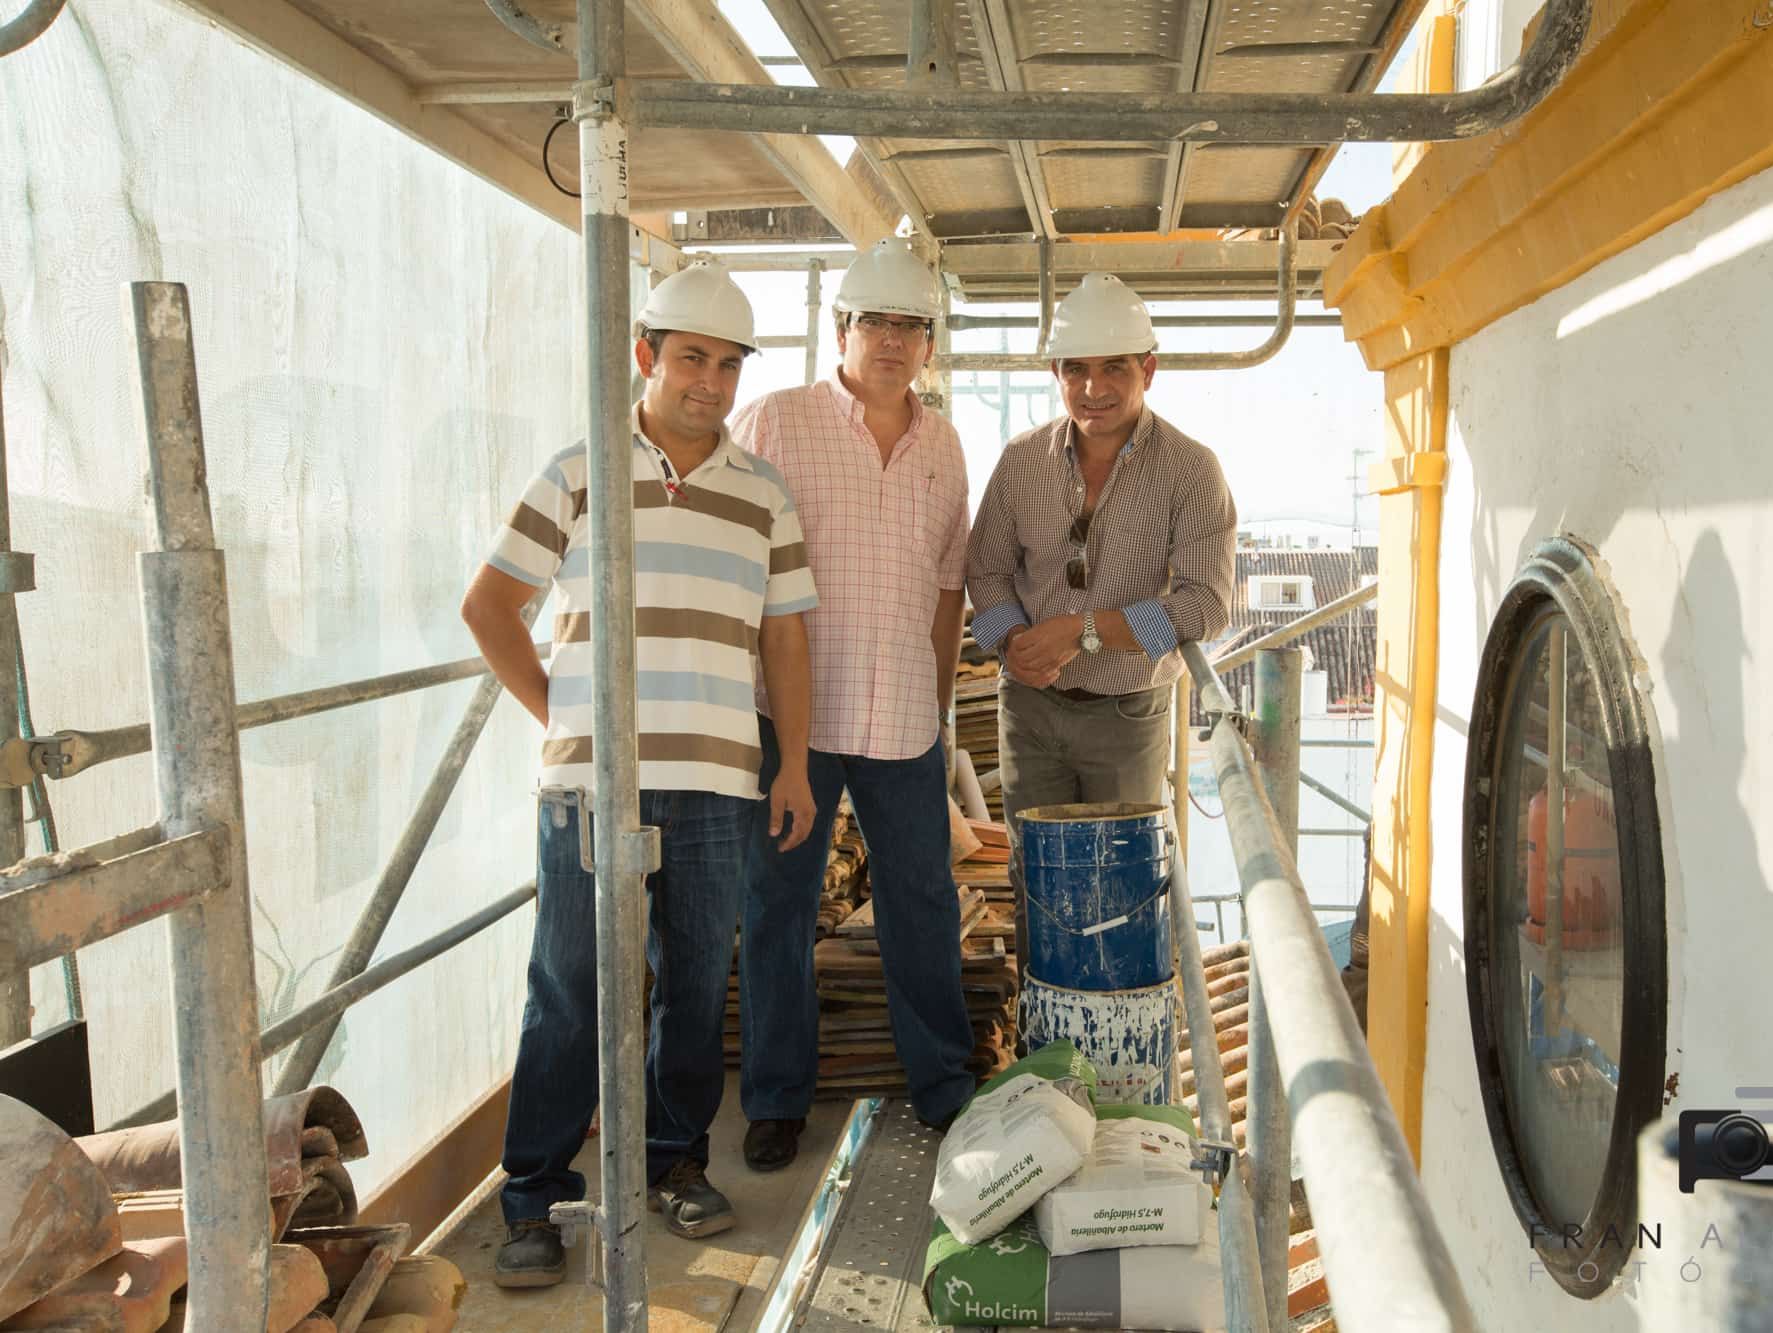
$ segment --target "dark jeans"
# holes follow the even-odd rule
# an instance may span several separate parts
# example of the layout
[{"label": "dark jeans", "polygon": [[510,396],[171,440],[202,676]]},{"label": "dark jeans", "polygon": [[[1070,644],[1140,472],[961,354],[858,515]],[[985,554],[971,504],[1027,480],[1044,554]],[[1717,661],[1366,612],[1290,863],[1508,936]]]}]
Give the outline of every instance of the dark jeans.
[{"label": "dark jeans", "polygon": [[[761,802],[753,823],[749,882],[741,936],[742,1105],[748,1120],[802,1118],[811,1109],[817,1076],[819,1021],[813,955],[817,912],[838,798],[847,786],[866,845],[890,1025],[915,1110],[932,1122],[950,1115],[973,1093],[975,1080],[965,1067],[974,1043],[961,989],[958,902],[950,870],[945,760],[939,743],[913,760],[885,760],[809,751],[809,777],[817,812],[809,838],[784,855],[768,833],[768,802]],[[768,719],[760,718],[765,791],[781,766],[776,735]]]},{"label": "dark jeans", "polygon": [[[753,801],[697,791],[642,790],[640,821],[661,828],[662,868],[648,877],[647,958],[654,971],[651,1035],[645,1059],[647,1179],[654,1182],[682,1157],[708,1162],[708,1132],[720,1105],[724,1084],[722,1031]],[[585,1178],[570,1165],[583,1144],[598,1098],[596,910],[593,874],[580,866],[577,795],[547,793],[538,802],[537,910],[528,975],[528,991],[511,1090],[502,1165],[509,1177],[500,1196],[506,1222],[546,1218],[551,1204],[585,1197]]]}]

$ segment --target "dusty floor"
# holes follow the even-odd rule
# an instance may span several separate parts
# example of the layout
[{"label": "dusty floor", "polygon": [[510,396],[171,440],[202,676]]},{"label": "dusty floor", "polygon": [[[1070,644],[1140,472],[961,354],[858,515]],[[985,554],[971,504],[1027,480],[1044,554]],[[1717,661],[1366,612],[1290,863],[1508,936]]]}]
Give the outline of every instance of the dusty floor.
[{"label": "dusty floor", "polygon": [[[790,1241],[849,1112],[849,1103],[818,1102],[801,1141],[799,1157],[788,1169],[768,1174],[753,1173],[743,1165],[741,1145],[745,1127],[735,1075],[730,1074],[720,1116],[713,1130],[709,1179],[732,1199],[739,1222],[733,1230],[699,1243],[671,1236],[656,1214],[649,1214],[646,1244],[651,1300],[649,1327],[661,1333],[709,1333],[724,1326],[739,1333],[752,1327],[774,1278],[779,1257]],[[431,1250],[453,1260],[470,1282],[456,1328],[464,1333],[583,1333],[602,1329],[601,1291],[584,1285],[583,1246],[569,1250],[567,1279],[555,1288],[505,1291],[492,1284],[492,1264],[504,1231],[495,1193]],[[592,1199],[597,1197],[595,1140],[577,1163],[589,1178]]]}]

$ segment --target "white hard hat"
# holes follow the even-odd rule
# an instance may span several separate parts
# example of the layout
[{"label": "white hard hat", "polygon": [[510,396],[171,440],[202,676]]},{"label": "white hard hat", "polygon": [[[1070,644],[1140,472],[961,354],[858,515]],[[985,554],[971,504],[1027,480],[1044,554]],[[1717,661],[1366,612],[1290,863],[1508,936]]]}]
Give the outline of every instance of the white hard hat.
[{"label": "white hard hat", "polygon": [[1138,295],[1112,274],[1096,272],[1086,274],[1076,288],[1057,304],[1044,354],[1051,360],[1128,355],[1142,356],[1156,349],[1157,341],[1147,308]]},{"label": "white hard hat", "polygon": [[643,330],[699,333],[737,343],[749,353],[757,349],[752,308],[745,295],[722,265],[705,258],[664,279],[651,291],[635,323],[635,337],[641,336]]},{"label": "white hard hat", "polygon": [[838,312],[895,314],[934,321],[941,313],[941,287],[935,271],[916,256],[908,239],[888,236],[857,257],[846,270],[833,303]]}]

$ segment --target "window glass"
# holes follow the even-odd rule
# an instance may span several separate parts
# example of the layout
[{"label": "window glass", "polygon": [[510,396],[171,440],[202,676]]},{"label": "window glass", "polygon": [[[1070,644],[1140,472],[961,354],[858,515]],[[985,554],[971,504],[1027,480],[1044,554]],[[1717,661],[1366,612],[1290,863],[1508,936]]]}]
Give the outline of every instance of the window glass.
[{"label": "window glass", "polygon": [[1548,609],[1528,628],[1505,702],[1497,763],[1497,833],[1492,919],[1498,1053],[1509,1115],[1532,1192],[1550,1217],[1581,1220],[1588,1214],[1605,1172],[1618,1094],[1625,983],[1619,847],[1605,727],[1595,676],[1561,610]]}]

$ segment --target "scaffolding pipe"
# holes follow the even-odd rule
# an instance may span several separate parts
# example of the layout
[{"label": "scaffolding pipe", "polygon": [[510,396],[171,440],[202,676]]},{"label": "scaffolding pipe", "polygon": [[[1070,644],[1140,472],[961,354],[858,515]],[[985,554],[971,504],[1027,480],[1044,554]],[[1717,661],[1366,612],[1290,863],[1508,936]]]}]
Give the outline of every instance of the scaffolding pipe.
[{"label": "scaffolding pipe", "polygon": [[[1297,299],[1297,222],[1290,222],[1280,229],[1277,310],[1269,337],[1254,348],[1233,352],[1157,353],[1156,358],[1158,370],[1230,370],[1254,367],[1269,360],[1288,342],[1295,323]],[[950,354],[942,365],[950,371],[1021,371],[1046,372],[1052,361],[1042,354],[1015,354],[1004,352]],[[1051,295],[1051,275],[1043,241],[1041,274],[1043,310]],[[1051,327],[1049,315],[1043,327]]]},{"label": "scaffolding pipe", "polygon": [[[1197,930],[1175,929],[1173,935],[1190,1049],[1193,1053],[1200,1136],[1204,1143],[1216,1144],[1226,1156],[1217,1209],[1227,1328],[1235,1333],[1270,1333],[1257,1245],[1256,1217],[1245,1157],[1236,1151],[1233,1122],[1226,1090]],[[1170,904],[1172,921],[1180,924],[1195,920],[1185,863],[1171,873]]]},{"label": "scaffolding pipe", "polygon": [[[1264,315],[1151,315],[1151,321],[1155,328],[1271,328],[1275,321],[1272,316]],[[950,317],[952,328],[958,332],[1006,329],[1039,329],[1041,320],[1034,316],[1000,316],[959,314]],[[1295,314],[1294,327],[1341,327],[1341,316],[1329,314]]]},{"label": "scaffolding pipe", "polygon": [[169,840],[221,827],[231,832],[227,886],[169,917],[181,1158],[189,1255],[188,1325],[197,1329],[260,1328],[268,1321],[271,1228],[257,1037],[258,996],[253,965],[248,868],[225,562],[214,542],[188,298],[182,283],[131,283],[138,378],[157,546],[139,557],[161,827]]},{"label": "scaffolding pipe", "polygon": [[[1299,783],[1323,797],[1364,824],[1371,823],[1371,813],[1361,808],[1326,784],[1302,771],[1298,775]],[[1352,835],[1360,835],[1364,830],[1357,829],[1347,831]],[[1300,741],[1302,746],[1308,742]]]},{"label": "scaffolding pipe", "polygon": [[[1286,1098],[1275,1053],[1264,982],[1267,953],[1252,944],[1249,986],[1249,1026],[1247,1140],[1253,1168],[1258,1252],[1261,1257],[1263,1291],[1271,1328],[1287,1327],[1288,1249],[1292,1150]],[[1298,838],[1299,748],[1303,654],[1298,647],[1267,648],[1256,658],[1252,750],[1287,853],[1296,859]]]},{"label": "scaffolding pipe", "polygon": [[[333,968],[327,988],[340,986],[367,968],[397,908],[462,773],[503,689],[497,677],[489,674],[481,680],[405,826]],[[274,1096],[291,1095],[309,1086],[337,1030],[335,1019],[307,1034],[278,1075]],[[526,625],[532,623],[545,597],[545,592],[533,597],[520,613]]]},{"label": "scaffolding pipe", "polygon": [[579,0],[578,75],[573,112],[579,130],[586,302],[588,509],[600,519],[590,530],[591,597],[603,612],[592,619],[593,675],[604,683],[593,704],[593,793],[581,806],[581,841],[595,876],[601,1186],[598,1218],[604,1277],[604,1329],[611,1333],[643,1333],[647,1327],[645,1252],[645,1165],[641,998],[646,876],[659,865],[659,831],[639,823],[632,476],[629,402],[628,131],[613,96],[613,85],[626,74],[623,0]]},{"label": "scaffolding pipe", "polygon": [[817,263],[824,267],[846,266],[858,256],[853,248],[835,247],[828,250],[779,250],[775,251],[701,250],[683,252],[682,259],[686,265],[702,259],[708,259],[719,263],[730,272],[805,272],[809,264]]},{"label": "scaffolding pipe", "polygon": [[1181,648],[1211,721],[1210,748],[1238,870],[1248,934],[1267,978],[1266,1001],[1276,1054],[1338,1326],[1349,1333],[1406,1328],[1433,1333],[1475,1333],[1477,1326],[1420,1185],[1412,1160],[1291,857],[1288,853],[1247,747],[1236,726],[1225,723],[1236,711],[1199,643],[1187,642]]},{"label": "scaffolding pipe", "polygon": [[807,313],[803,373],[803,382],[809,386],[816,381],[819,344],[819,317],[821,308],[823,260],[813,259],[807,262],[807,282],[806,303]]},{"label": "scaffolding pipe", "polygon": [[[238,731],[275,724],[487,674],[485,660],[477,655],[451,662],[287,694],[240,705],[235,715]],[[102,763],[147,752],[152,746],[150,725],[140,724],[97,731],[64,730],[38,738],[43,744],[59,746],[63,755],[60,770],[51,770],[48,776],[66,778]],[[551,642],[536,643],[538,656],[545,661],[551,652]]]},{"label": "scaffolding pipe", "polygon": [[261,1059],[268,1059],[319,1025],[337,1018],[348,1008],[500,920],[536,897],[536,886],[532,880],[474,914],[363,971],[342,984],[331,987],[306,1005],[264,1031],[260,1036]]},{"label": "scaffolding pipe", "polygon": [[[4,349],[0,346],[0,559],[9,575],[0,586],[0,745],[20,736],[20,717],[17,669],[21,658],[20,632],[15,595],[30,583],[30,557],[12,552],[4,411]],[[6,966],[0,970],[0,1050],[31,1036],[29,968]],[[0,868],[12,866],[25,858],[26,845],[21,788],[0,786]],[[0,31],[1,37],[29,17],[29,11]],[[60,4],[50,5],[51,17]],[[0,55],[8,49],[0,42]]]},{"label": "scaffolding pipe", "polygon": [[[1311,630],[1340,618],[1360,606],[1377,598],[1379,585],[1373,583],[1345,594],[1312,612],[1305,614],[1246,644],[1211,660],[1216,671],[1226,673],[1255,659],[1260,652],[1290,643]],[[1330,743],[1337,745],[1356,745],[1362,742],[1338,740]]]},{"label": "scaffolding pipe", "polygon": [[1492,133],[1527,113],[1556,86],[1578,55],[1589,21],[1589,0],[1549,0],[1533,42],[1514,65],[1476,90],[1442,94],[1169,92],[1103,94],[947,89],[934,91],[712,84],[681,80],[634,80],[627,86],[636,120],[649,128],[807,134],[841,134],[860,138],[1188,143],[1317,145],[1350,142],[1414,142],[1469,139]]},{"label": "scaffolding pipe", "polygon": [[511,0],[485,0],[487,7],[507,29],[533,46],[554,54],[564,53],[565,49],[563,29],[559,24],[542,22],[527,13]]}]

